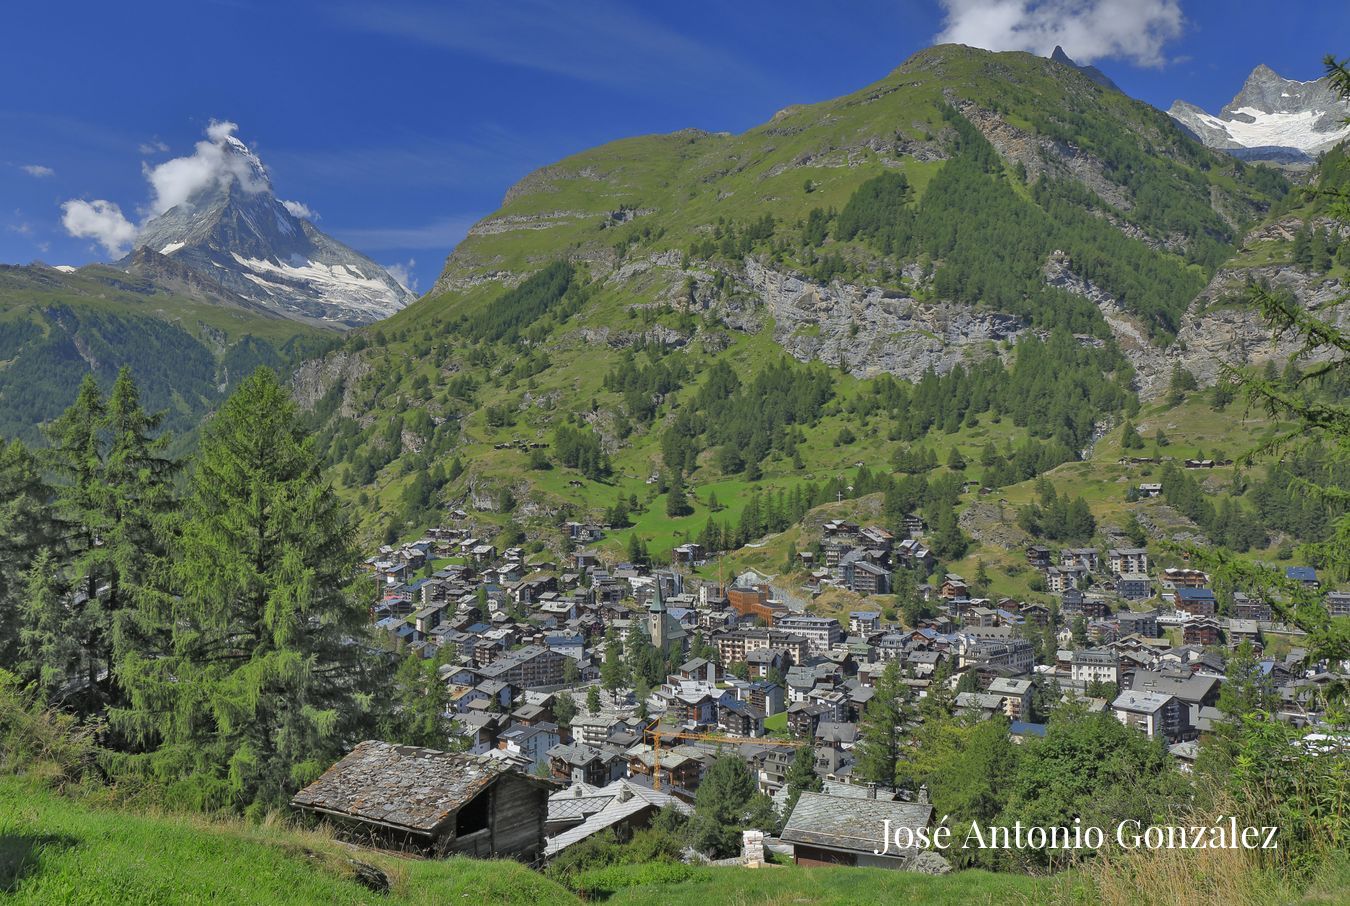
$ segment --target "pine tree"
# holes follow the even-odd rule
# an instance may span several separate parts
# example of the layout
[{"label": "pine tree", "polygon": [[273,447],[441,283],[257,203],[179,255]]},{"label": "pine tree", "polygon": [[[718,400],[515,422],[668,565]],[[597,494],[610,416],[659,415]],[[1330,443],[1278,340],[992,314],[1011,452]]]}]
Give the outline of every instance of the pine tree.
[{"label": "pine tree", "polygon": [[797,749],[785,775],[784,782],[789,794],[781,813],[785,821],[791,814],[802,791],[820,792],[823,788],[823,782],[814,770],[815,752],[813,748],[805,746]]},{"label": "pine tree", "polygon": [[[103,582],[109,553],[100,543],[107,530],[102,432],[107,410],[103,395],[92,375],[86,373],[74,402],[47,430],[50,446],[47,458],[56,479],[55,509],[63,529],[63,560],[71,581],[71,592],[79,603],[68,624],[78,645],[92,655],[96,648],[101,649],[106,638],[107,616],[101,609],[98,591]],[[100,661],[91,655],[82,659],[83,683],[91,699],[88,707],[96,707],[100,673]]]},{"label": "pine tree", "polygon": [[119,666],[131,703],[112,712],[113,724],[144,745],[161,744],[150,760],[156,775],[202,807],[279,805],[323,771],[370,727],[370,703],[385,677],[363,643],[366,609],[343,589],[356,570],[357,558],[343,509],[331,486],[325,481],[294,403],[271,369],[259,368],[227,401],[205,428],[191,479],[173,564],[163,593],[146,602],[138,621],[148,649],[128,652]]},{"label": "pine tree", "polygon": [[666,505],[666,514],[671,517],[679,517],[688,515],[694,511],[687,500],[682,476],[677,472],[672,476],[670,489],[667,496]]},{"label": "pine tree", "polygon": [[857,760],[854,775],[866,782],[873,782],[890,787],[895,785],[900,760],[901,726],[904,718],[902,698],[905,689],[901,682],[898,662],[893,660],[887,664],[875,686],[873,698],[867,703],[859,728],[860,741],[857,748]]},{"label": "pine tree", "polygon": [[553,707],[553,715],[558,727],[568,727],[576,716],[577,710],[575,700],[571,694],[564,691],[556,696]]},{"label": "pine tree", "polygon": [[378,735],[380,739],[393,743],[443,749],[450,747],[453,727],[447,716],[449,708],[449,689],[439,676],[436,661],[409,654],[400,664],[393,680],[390,698],[393,706],[380,717]]},{"label": "pine tree", "polygon": [[620,643],[615,639],[607,644],[601,670],[601,681],[606,691],[610,692],[617,705],[617,691],[628,682],[628,670],[625,664]]},{"label": "pine tree", "polygon": [[39,551],[56,544],[58,528],[50,509],[52,492],[43,479],[38,458],[18,440],[0,448],[0,665],[16,666],[20,661],[19,630],[28,570]]},{"label": "pine tree", "polygon": [[20,612],[19,635],[23,658],[19,664],[21,673],[34,679],[44,700],[54,705],[63,705],[69,681],[83,673],[82,652],[77,640],[79,636],[75,622],[78,615],[70,605],[69,590],[63,587],[57,574],[60,565],[45,547],[37,555],[27,573]]}]

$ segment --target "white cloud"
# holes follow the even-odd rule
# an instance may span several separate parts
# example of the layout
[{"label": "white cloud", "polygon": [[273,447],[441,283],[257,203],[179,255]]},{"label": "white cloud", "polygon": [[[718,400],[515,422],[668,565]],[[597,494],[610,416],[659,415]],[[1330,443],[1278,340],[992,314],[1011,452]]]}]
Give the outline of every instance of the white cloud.
[{"label": "white cloud", "polygon": [[1185,23],[1178,0],[940,0],[946,12],[944,30],[934,39],[941,43],[959,43],[996,51],[1019,50],[1047,56],[1058,43],[1077,62],[1086,63],[1105,58],[1121,59],[1142,66],[1156,67],[1165,64],[1164,45],[1180,36]]},{"label": "white cloud", "polygon": [[416,260],[411,258],[405,263],[397,263],[383,265],[384,269],[403,287],[414,293],[418,293],[418,281],[412,270],[416,264]]},{"label": "white cloud", "polygon": [[282,200],[281,203],[292,216],[314,222],[318,221],[320,217],[319,213],[302,202],[294,200]]},{"label": "white cloud", "polygon": [[143,170],[154,191],[149,214],[157,215],[188,201],[198,192],[214,185],[223,185],[236,180],[247,192],[258,192],[267,188],[266,175],[260,164],[232,134],[239,128],[234,122],[212,120],[206,131],[208,140],[198,142],[191,156],[175,158],[152,167],[146,165]]},{"label": "white cloud", "polygon": [[92,238],[102,245],[111,256],[119,256],[126,253],[137,233],[137,227],[124,217],[118,205],[105,200],[86,201],[75,199],[62,203],[63,225],[70,235],[81,238]]},{"label": "white cloud", "polygon": [[144,155],[149,155],[169,152],[170,148],[166,143],[158,139],[151,140],[153,141],[142,143],[139,147],[139,152]]},{"label": "white cloud", "polygon": [[43,165],[31,164],[21,166],[22,170],[31,176],[38,178],[52,177],[55,172],[52,168]]}]

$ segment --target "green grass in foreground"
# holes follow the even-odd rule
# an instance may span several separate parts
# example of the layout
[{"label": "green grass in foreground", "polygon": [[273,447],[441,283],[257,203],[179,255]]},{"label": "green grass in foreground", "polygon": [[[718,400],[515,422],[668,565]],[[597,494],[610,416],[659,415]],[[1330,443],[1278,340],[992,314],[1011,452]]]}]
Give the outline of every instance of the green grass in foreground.
[{"label": "green grass in foreground", "polygon": [[901,871],[857,868],[799,868],[795,866],[770,866],[756,870],[737,867],[695,867],[679,865],[642,865],[606,869],[581,876],[583,887],[600,896],[617,888],[609,903],[631,906],[662,906],[673,903],[731,904],[828,904],[832,906],[863,904],[932,904],[936,906],[978,906],[982,904],[1026,904],[1050,901],[1056,882],[1048,879],[973,870],[935,877]]},{"label": "green grass in foreground", "polygon": [[[453,902],[547,904],[575,903],[577,898],[557,884],[516,863],[466,860],[417,861],[347,847],[321,834],[179,817],[147,817],[91,808],[12,778],[0,778],[0,894],[18,904],[157,904],[214,902],[236,904],[322,903],[327,904]],[[379,866],[390,878],[394,890],[388,895],[377,894],[351,879],[350,857]]]},{"label": "green grass in foreground", "polygon": [[[0,894],[17,904],[222,903],[388,903],[561,904],[582,902],[577,896],[549,879],[514,862],[461,859],[417,860],[349,847],[321,833],[192,817],[146,816],[98,808],[49,792],[23,779],[0,777]],[[960,904],[1032,902],[1050,895],[1048,880],[971,871],[939,878],[875,869],[810,869],[778,865],[759,870],[655,864],[615,867],[584,873],[579,886],[588,898],[616,904],[708,903],[766,904],[943,903]],[[382,868],[393,886],[389,894],[377,894],[352,880],[352,858]]]}]

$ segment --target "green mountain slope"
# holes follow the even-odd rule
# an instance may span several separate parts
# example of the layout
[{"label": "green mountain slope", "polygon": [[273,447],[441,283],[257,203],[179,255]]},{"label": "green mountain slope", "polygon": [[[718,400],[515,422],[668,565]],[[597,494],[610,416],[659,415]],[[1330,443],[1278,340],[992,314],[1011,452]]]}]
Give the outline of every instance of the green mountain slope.
[{"label": "green mountain slope", "polygon": [[41,424],[55,417],[69,405],[87,372],[109,385],[121,366],[131,366],[149,410],[167,412],[166,426],[178,433],[189,432],[232,387],[261,363],[289,369],[306,356],[323,352],[333,333],[275,316],[259,308],[230,303],[184,286],[179,293],[170,291],[161,282],[108,267],[90,266],[71,273],[37,265],[0,268],[0,436],[38,441]]},{"label": "green mountain slope", "polygon": [[433,519],[443,503],[461,503],[503,523],[508,512],[544,526],[569,513],[601,519],[622,500],[641,534],[659,546],[705,533],[709,518],[735,529],[755,487],[770,498],[746,530],[770,528],[821,498],[857,493],[858,465],[882,467],[916,444],[945,462],[952,448],[972,461],[992,442],[1016,481],[1065,461],[1137,406],[1130,388],[1164,384],[1195,300],[1244,234],[1289,188],[1279,176],[1205,150],[1154,109],[1096,85],[1076,70],[1040,58],[944,46],[919,53],[885,79],[845,98],[782,111],[768,123],[737,136],[692,131],[622,140],[575,156],[525,177],[453,253],[429,296],[302,370],[297,383],[341,482],[362,501],[372,535]]}]

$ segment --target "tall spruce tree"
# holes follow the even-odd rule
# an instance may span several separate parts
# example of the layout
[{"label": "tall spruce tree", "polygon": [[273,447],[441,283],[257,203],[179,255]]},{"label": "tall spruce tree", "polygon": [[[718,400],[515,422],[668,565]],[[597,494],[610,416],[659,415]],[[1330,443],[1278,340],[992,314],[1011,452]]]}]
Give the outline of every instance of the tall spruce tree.
[{"label": "tall spruce tree", "polygon": [[44,701],[60,707],[75,690],[70,681],[82,675],[84,655],[78,641],[77,613],[71,606],[68,591],[61,583],[56,560],[45,547],[35,557],[27,574],[19,616],[19,636],[21,653],[20,672],[34,681]]},{"label": "tall spruce tree", "polygon": [[899,767],[904,715],[903,699],[905,688],[901,682],[898,661],[889,661],[875,685],[873,698],[867,703],[859,728],[860,739],[855,774],[860,780],[894,787]]},{"label": "tall spruce tree", "polygon": [[388,661],[373,659],[363,642],[366,611],[344,588],[356,570],[357,558],[344,511],[331,486],[323,478],[294,404],[272,371],[261,367],[240,386],[206,427],[190,482],[166,594],[152,599],[142,611],[143,637],[163,639],[163,648],[128,652],[120,666],[131,704],[112,713],[113,723],[145,745],[160,744],[150,759],[156,775],[196,806],[262,806],[283,804],[296,789],[318,776],[369,725],[372,695]]},{"label": "tall spruce tree", "polygon": [[57,527],[52,517],[50,506],[52,491],[43,479],[41,467],[36,456],[18,440],[0,448],[0,668],[15,670],[20,663],[20,643],[21,609],[31,564],[39,551],[55,544]]}]

